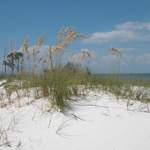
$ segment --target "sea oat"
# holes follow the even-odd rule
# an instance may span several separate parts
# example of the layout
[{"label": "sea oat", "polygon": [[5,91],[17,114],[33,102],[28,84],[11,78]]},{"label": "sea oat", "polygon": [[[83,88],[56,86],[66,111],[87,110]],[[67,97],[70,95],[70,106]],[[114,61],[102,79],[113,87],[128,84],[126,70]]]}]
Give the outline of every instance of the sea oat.
[{"label": "sea oat", "polygon": [[111,54],[114,55],[115,55],[116,51],[117,52],[119,51],[115,48],[116,46],[113,48],[113,45],[111,43],[111,48],[109,48],[105,51],[111,51]]},{"label": "sea oat", "polygon": [[122,57],[122,53],[123,49],[120,49],[117,54],[116,57],[116,58],[120,57],[121,58]]},{"label": "sea oat", "polygon": [[74,55],[73,60],[75,63],[77,56],[77,55]]},{"label": "sea oat", "polygon": [[15,58],[17,48],[17,44],[16,43],[13,53],[13,57]]},{"label": "sea oat", "polygon": [[73,57],[73,51],[71,54],[71,57]]},{"label": "sea oat", "polygon": [[55,54],[55,52],[59,51],[64,48],[62,47],[58,45],[59,46],[56,46],[52,47],[50,51],[54,52],[52,53]]},{"label": "sea oat", "polygon": [[48,62],[44,59],[43,58],[43,63],[47,63]]},{"label": "sea oat", "polygon": [[12,45],[11,41],[11,37],[10,40],[9,44],[10,52],[11,52]]},{"label": "sea oat", "polygon": [[35,56],[39,53],[41,52],[39,51],[35,51],[33,55]]},{"label": "sea oat", "polygon": [[21,59],[21,64],[23,64],[24,58]]},{"label": "sea oat", "polygon": [[34,67],[37,67],[36,63],[34,61]]},{"label": "sea oat", "polygon": [[40,37],[37,43],[36,48],[38,47],[42,47],[41,46],[43,42],[46,38],[43,38],[43,36],[44,32]]},{"label": "sea oat", "polygon": [[81,34],[76,34],[78,35],[74,35],[73,38],[72,42],[75,43],[77,39],[82,38],[88,38],[88,37]]},{"label": "sea oat", "polygon": [[43,59],[44,58],[41,58],[37,61],[41,62]]},{"label": "sea oat", "polygon": [[85,53],[83,53],[81,57],[81,62],[83,62],[85,55]]},{"label": "sea oat", "polygon": [[88,38],[88,37],[81,34],[77,34],[78,32],[77,31],[73,32],[73,30],[76,28],[73,26],[71,26],[67,27],[63,32],[64,27],[62,28],[61,29],[58,34],[57,42],[58,41],[59,42],[58,46],[61,46],[64,51],[66,49],[68,44],[72,42],[75,43],[77,39],[82,38],[80,37],[84,38]]},{"label": "sea oat", "polygon": [[27,35],[24,41],[23,47],[23,51],[24,55],[25,53],[29,53],[28,47],[27,42],[28,44],[28,37]]},{"label": "sea oat", "polygon": [[26,61],[30,61],[29,60],[31,56],[31,53],[29,53],[27,57]]},{"label": "sea oat", "polygon": [[58,34],[57,41],[60,43],[62,40],[63,35],[63,31],[64,27],[62,27]]}]

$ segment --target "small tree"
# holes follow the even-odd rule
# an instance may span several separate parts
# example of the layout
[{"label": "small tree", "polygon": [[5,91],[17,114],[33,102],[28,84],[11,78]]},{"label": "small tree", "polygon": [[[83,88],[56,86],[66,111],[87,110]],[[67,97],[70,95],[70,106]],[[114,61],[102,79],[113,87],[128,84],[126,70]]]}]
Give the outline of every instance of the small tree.
[{"label": "small tree", "polygon": [[[12,70],[12,74],[14,74],[14,69],[16,68],[19,73],[19,69],[20,57],[21,59],[23,57],[23,53],[19,52],[14,53],[16,54],[12,53],[9,53],[7,56],[7,60],[5,60],[3,61],[3,65],[7,66],[8,67]],[[16,63],[17,61],[17,65]]]},{"label": "small tree", "polygon": [[76,63],[68,62],[67,63],[64,67],[66,68],[64,69],[71,70],[75,73],[83,72],[81,73],[85,72],[85,70],[80,63]]},{"label": "small tree", "polygon": [[14,60],[13,53],[9,53],[7,56],[7,60],[5,60],[3,61],[3,65],[6,65],[8,67],[12,70],[12,74],[14,74],[14,66],[15,68]]},{"label": "small tree", "polygon": [[17,53],[14,55],[16,61],[17,59],[17,64],[16,68],[19,74],[20,68],[20,64],[19,66],[20,62],[20,59],[23,58],[23,53],[19,52],[15,52]]}]

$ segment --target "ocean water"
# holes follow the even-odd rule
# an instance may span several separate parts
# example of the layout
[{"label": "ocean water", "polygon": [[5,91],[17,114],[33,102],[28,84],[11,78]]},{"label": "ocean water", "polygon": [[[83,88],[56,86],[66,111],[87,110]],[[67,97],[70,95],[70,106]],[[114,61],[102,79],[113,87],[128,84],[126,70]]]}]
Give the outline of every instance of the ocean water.
[{"label": "ocean water", "polygon": [[[150,73],[122,73],[120,74],[113,74],[115,75],[119,75],[120,76],[122,80],[129,80],[130,82],[130,80],[134,81],[132,80],[139,81],[145,81],[150,82]],[[112,75],[109,74],[94,74],[95,76],[108,77]]]},{"label": "ocean water", "polygon": [[131,78],[131,80],[144,81],[150,81],[150,73],[134,73],[130,74],[120,74],[121,78],[124,79],[130,80]]}]

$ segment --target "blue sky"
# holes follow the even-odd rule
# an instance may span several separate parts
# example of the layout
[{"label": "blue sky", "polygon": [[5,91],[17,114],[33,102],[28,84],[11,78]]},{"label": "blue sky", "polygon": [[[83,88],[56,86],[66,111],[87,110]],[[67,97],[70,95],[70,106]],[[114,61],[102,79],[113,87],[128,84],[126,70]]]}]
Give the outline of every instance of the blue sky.
[{"label": "blue sky", "polygon": [[116,45],[117,50],[123,49],[123,53],[122,58],[119,63],[120,63],[120,71],[123,73],[150,73],[150,4],[150,0],[74,0],[76,1],[65,0],[1,0],[0,3],[0,71],[4,71],[4,66],[1,65],[3,58],[4,48],[7,48],[7,52],[9,52],[9,39],[11,36],[12,44],[12,50],[17,43],[17,50],[21,50],[24,40],[27,34],[29,37],[28,44],[31,48],[36,45],[39,38],[42,33],[46,33],[44,35],[47,39],[43,42],[43,46],[41,48],[42,54],[46,54],[49,45],[54,46],[56,45],[56,41],[59,30],[63,27],[74,26],[77,28],[74,30],[89,37],[89,39],[82,39],[78,40],[75,44],[70,44],[66,50],[65,57],[70,56],[72,52],[78,56],[81,50],[91,51],[94,58],[100,57],[93,63],[93,69],[102,72],[109,72],[110,68],[111,58],[109,53],[104,50],[111,47],[111,44]]}]

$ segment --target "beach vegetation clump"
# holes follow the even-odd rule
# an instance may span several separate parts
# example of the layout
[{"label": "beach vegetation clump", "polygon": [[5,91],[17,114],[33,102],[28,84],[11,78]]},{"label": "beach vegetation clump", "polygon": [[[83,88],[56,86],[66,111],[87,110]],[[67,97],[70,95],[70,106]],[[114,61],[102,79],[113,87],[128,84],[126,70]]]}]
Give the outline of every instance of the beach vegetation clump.
[{"label": "beach vegetation clump", "polygon": [[[143,102],[150,102],[149,88],[148,84],[144,84],[144,82],[139,83],[134,81],[125,80],[121,77],[120,70],[120,63],[118,66],[118,72],[115,72],[115,65],[116,59],[119,59],[119,63],[122,56],[122,49],[118,50],[112,46],[106,50],[111,53],[112,58],[110,68],[110,74],[105,75],[101,74],[96,75],[92,73],[90,66],[93,62],[93,58],[90,52],[83,50],[81,52],[81,57],[80,64],[77,60],[77,55],[71,54],[71,60],[66,63],[62,61],[63,56],[67,48],[70,43],[75,43],[78,39],[83,38],[88,38],[87,36],[80,34],[76,31],[74,31],[75,27],[71,26],[64,29],[64,26],[58,33],[57,41],[57,45],[52,47],[49,45],[49,49],[46,55],[40,58],[41,50],[41,46],[46,38],[41,34],[36,46],[31,50],[29,50],[28,41],[28,36],[26,36],[24,40],[23,47],[22,55],[17,56],[16,47],[11,55],[12,60],[17,59],[20,64],[20,68],[17,74],[14,74],[14,66],[11,67],[13,73],[12,78],[9,79],[0,86],[4,87],[8,102],[6,103],[1,99],[1,107],[2,107],[8,104],[12,104],[14,101],[11,94],[16,93],[16,96],[18,107],[22,107],[21,106],[20,100],[22,96],[30,97],[31,91],[35,99],[45,98],[50,104],[50,108],[63,113],[67,113],[68,111],[73,110],[73,104],[77,99],[72,97],[82,96],[81,95],[85,96],[89,90],[110,93],[114,94],[116,96],[117,100],[122,99],[127,99],[129,104],[131,99],[135,100],[139,100]],[[136,85],[145,86],[143,88],[132,89]],[[88,61],[88,66],[83,66],[82,63]],[[10,42],[10,52],[12,47],[11,44],[11,39]],[[30,99],[27,103],[29,105],[30,103]],[[21,89],[23,92],[22,94]]]}]

